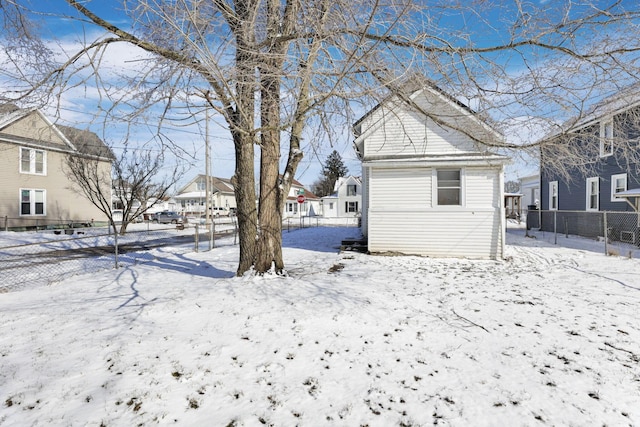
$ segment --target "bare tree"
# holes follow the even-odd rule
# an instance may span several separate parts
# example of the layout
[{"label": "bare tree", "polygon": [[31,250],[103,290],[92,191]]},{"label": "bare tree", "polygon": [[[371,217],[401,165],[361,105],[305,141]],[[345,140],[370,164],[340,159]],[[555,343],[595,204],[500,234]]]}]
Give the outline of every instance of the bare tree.
[{"label": "bare tree", "polygon": [[327,158],[323,166],[321,176],[313,185],[313,190],[315,194],[321,197],[326,196],[332,193],[336,182],[338,178],[346,176],[348,172],[348,168],[344,164],[340,155],[336,150],[333,150]]},{"label": "bare tree", "polygon": [[[166,198],[170,190],[183,174],[183,169],[176,165],[168,167],[169,173],[162,173],[166,166],[163,155],[159,155],[151,150],[122,151],[117,157],[110,151],[81,156],[75,155],[69,155],[65,158],[64,171],[70,181],[74,184],[71,189],[83,195],[102,212],[106,215],[110,224],[114,231],[124,235],[129,224],[136,221],[149,209]],[[113,202],[118,204],[123,213],[118,231],[117,222],[114,216]],[[104,158],[109,158],[112,163],[106,163]],[[89,151],[83,147],[83,153]]]},{"label": "bare tree", "polygon": [[[406,86],[420,76],[421,84],[436,85],[500,125],[524,117],[543,117],[546,126],[540,132],[551,131],[570,114],[583,115],[586,97],[603,94],[637,77],[638,10],[625,10],[626,2],[612,0],[603,6],[601,1],[501,2],[498,14],[492,2],[453,0],[426,2],[407,0],[381,2],[367,0],[179,0],[171,2],[122,1],[122,11],[129,20],[122,28],[91,11],[91,2],[65,1],[77,14],[108,33],[86,43],[47,73],[34,78],[18,95],[24,98],[43,88],[48,95],[59,93],[71,85],[87,84],[89,75],[106,95],[108,113],[118,112],[118,106],[126,106],[131,115],[150,114],[160,108],[158,129],[168,120],[173,106],[179,103],[196,107],[203,102],[222,116],[232,137],[236,158],[234,181],[238,206],[240,253],[238,275],[254,268],[257,273],[285,271],[281,250],[281,221],[283,205],[304,151],[303,140],[314,126],[323,139],[340,134],[336,127],[353,123],[354,117],[393,94],[439,124],[467,134],[479,144],[498,149],[537,150],[536,141],[490,141],[456,125],[456,120],[444,120],[434,111],[424,111],[407,96]],[[102,60],[109,48],[122,42],[146,51],[134,77],[128,76],[129,91],[112,91],[113,87],[103,76]],[[256,211],[254,149],[260,151],[259,206]],[[23,13],[33,9],[25,3]]]}]

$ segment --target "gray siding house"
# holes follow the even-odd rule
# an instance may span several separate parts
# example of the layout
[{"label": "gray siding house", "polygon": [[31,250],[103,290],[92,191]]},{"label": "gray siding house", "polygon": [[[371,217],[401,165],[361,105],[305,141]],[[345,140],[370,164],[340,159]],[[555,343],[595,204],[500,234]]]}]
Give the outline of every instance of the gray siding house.
[{"label": "gray siding house", "polygon": [[599,103],[585,117],[566,129],[561,136],[552,137],[566,144],[576,144],[584,153],[591,153],[591,159],[586,166],[571,173],[571,179],[567,180],[549,166],[549,159],[555,155],[553,148],[541,148],[541,181],[540,189],[542,210],[599,211],[634,211],[634,207],[623,197],[619,197],[618,193],[640,188],[640,164],[632,160],[634,156],[628,155],[630,149],[640,154],[640,87],[634,91],[618,94]]}]

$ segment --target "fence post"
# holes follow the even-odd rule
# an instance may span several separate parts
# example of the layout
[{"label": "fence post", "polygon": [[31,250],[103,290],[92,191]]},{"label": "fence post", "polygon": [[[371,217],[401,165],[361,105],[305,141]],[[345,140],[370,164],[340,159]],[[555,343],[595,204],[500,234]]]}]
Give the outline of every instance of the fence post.
[{"label": "fence post", "polygon": [[557,244],[557,211],[554,211],[554,244]]},{"label": "fence post", "polygon": [[607,211],[603,212],[604,220],[603,218],[604,234],[604,251],[605,255],[609,255],[608,244],[608,234],[607,215]]},{"label": "fence post", "polygon": [[4,225],[4,231],[7,232],[8,232],[8,217],[9,216],[5,215],[4,220],[5,224]]},{"label": "fence post", "polygon": [[117,270],[119,264],[118,259],[119,252],[118,245],[118,231],[117,231],[114,226],[114,241],[115,245],[114,249],[115,259],[115,267]]},{"label": "fence post", "polygon": [[210,243],[209,247],[211,251],[215,246],[215,222],[212,218],[211,226],[210,237]]},{"label": "fence post", "polygon": [[195,227],[195,233],[194,237],[195,245],[195,252],[197,253],[199,250],[199,226],[196,222]]}]

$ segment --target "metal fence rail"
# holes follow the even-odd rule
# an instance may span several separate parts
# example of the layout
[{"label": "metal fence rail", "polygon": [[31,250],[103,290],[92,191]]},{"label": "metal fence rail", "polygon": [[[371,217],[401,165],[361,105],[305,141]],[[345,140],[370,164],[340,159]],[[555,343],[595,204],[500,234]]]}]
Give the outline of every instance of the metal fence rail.
[{"label": "metal fence rail", "polygon": [[[35,286],[47,285],[73,275],[89,273],[107,269],[120,267],[151,259],[150,249],[168,246],[175,246],[176,250],[185,252],[198,251],[200,243],[205,250],[210,245],[210,233],[202,226],[195,226],[184,229],[173,227],[157,227],[130,231],[123,235],[111,234],[106,227],[78,229],[73,235],[61,233],[55,235],[55,230],[36,231],[19,233],[5,232],[0,237],[0,293]],[[216,238],[235,233],[237,229],[228,227],[216,230]]]},{"label": "metal fence rail", "polygon": [[573,236],[579,236],[603,241],[606,254],[625,255],[637,250],[640,245],[640,213],[635,212],[591,211],[546,211],[530,210],[527,215],[527,229],[538,229],[542,231],[554,233],[556,244],[558,235]]}]

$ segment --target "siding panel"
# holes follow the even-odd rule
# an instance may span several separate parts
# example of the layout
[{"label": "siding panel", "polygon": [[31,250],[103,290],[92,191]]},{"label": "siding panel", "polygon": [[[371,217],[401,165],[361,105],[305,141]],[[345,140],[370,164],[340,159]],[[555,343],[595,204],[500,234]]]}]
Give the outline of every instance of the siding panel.
[{"label": "siding panel", "polygon": [[[370,211],[371,226],[369,230],[368,249],[372,252],[394,252],[441,257],[464,257],[484,259],[488,258],[493,259],[502,257],[500,250],[500,227],[498,215],[492,210],[479,210],[472,213],[466,210],[451,210],[443,211],[426,210],[411,212]],[[428,215],[429,221],[423,220]],[[471,214],[473,221],[469,220]]]},{"label": "siding panel", "polygon": [[431,205],[431,168],[393,169],[384,169],[372,168],[370,172],[371,174],[369,178],[370,184],[369,190],[370,200],[369,208],[386,210],[391,209],[422,209]]}]

